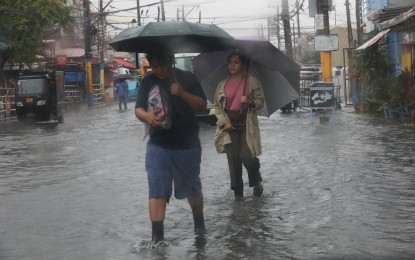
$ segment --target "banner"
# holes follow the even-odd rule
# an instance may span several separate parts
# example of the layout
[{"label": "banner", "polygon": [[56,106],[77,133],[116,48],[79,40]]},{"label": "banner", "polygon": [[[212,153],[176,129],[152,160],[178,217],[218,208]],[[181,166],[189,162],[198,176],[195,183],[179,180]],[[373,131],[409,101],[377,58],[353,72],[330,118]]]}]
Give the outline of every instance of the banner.
[{"label": "banner", "polygon": [[55,61],[55,65],[58,66],[65,66],[67,63],[67,56],[65,55],[56,55]]}]

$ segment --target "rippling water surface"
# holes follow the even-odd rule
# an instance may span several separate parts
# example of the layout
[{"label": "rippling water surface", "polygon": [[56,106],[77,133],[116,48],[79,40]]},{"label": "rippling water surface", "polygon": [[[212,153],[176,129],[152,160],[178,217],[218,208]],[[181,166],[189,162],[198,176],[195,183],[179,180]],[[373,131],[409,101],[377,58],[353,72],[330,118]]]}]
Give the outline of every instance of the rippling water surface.
[{"label": "rippling water surface", "polygon": [[357,114],[349,107],[336,112],[336,124],[316,124],[310,127],[308,111],[301,111],[284,114],[277,112],[269,118],[260,118],[263,152],[260,158],[265,190],[263,197],[255,199],[246,182],[245,201],[235,201],[229,187],[227,164],[225,155],[217,154],[213,145],[215,128],[201,124],[201,139],[203,148],[202,177],[205,199],[205,215],[208,234],[204,237],[194,237],[193,232],[193,221],[187,202],[173,199],[168,206],[165,224],[165,242],[156,246],[150,244],[151,231],[147,202],[147,180],[144,168],[145,143],[141,139],[141,124],[135,119],[132,109],[120,112],[115,105],[109,107],[73,108],[66,112],[65,124],[53,126],[9,122],[0,125],[0,260],[65,259],[296,259],[414,259],[415,253],[415,128],[407,124]]}]

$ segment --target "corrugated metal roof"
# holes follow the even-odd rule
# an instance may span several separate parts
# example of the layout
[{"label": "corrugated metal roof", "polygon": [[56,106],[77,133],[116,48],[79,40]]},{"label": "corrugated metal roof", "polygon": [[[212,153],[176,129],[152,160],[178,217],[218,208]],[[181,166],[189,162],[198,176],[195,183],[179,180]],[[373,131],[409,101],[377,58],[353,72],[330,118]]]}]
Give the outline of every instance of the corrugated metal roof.
[{"label": "corrugated metal roof", "polygon": [[381,23],[380,26],[382,30],[395,26],[401,23],[406,21],[415,16],[415,5],[413,8],[406,12],[400,15],[399,15],[392,19],[390,19]]},{"label": "corrugated metal roof", "polygon": [[74,57],[72,58],[83,57],[85,54],[85,52],[83,48],[66,48],[62,49],[56,49],[55,51],[55,55],[64,55],[67,57]]},{"label": "corrugated metal roof", "polygon": [[399,7],[387,7],[383,9],[381,9],[368,16],[368,20],[373,21],[379,22],[380,23],[390,19],[392,19],[406,12],[412,8],[412,6],[403,6]]}]

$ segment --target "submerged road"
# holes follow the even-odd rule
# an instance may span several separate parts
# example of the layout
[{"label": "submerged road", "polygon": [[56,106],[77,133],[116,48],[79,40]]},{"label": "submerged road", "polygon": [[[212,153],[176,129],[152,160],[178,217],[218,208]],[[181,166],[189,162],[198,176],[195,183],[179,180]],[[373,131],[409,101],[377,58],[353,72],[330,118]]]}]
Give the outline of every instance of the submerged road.
[{"label": "submerged road", "polygon": [[216,153],[213,143],[215,128],[201,123],[200,136],[203,148],[201,176],[204,190],[206,223],[208,233],[204,239],[194,238],[192,217],[187,202],[173,199],[168,206],[165,227],[166,243],[156,248],[150,246],[151,232],[147,201],[147,181],[144,166],[145,143],[141,139],[142,130],[140,121],[136,120],[130,102],[128,111],[119,111],[116,103],[109,107],[73,108],[66,112],[65,123],[53,126],[14,122],[0,123],[0,260],[36,260],[59,259],[73,260],[134,259],[415,259],[415,128],[401,123],[355,113],[352,107],[337,110],[335,124],[317,124],[310,126],[308,112],[303,110],[284,114],[277,112],[269,118],[259,117],[264,153],[260,158],[265,190],[262,198],[254,198],[247,184],[247,176],[244,172],[246,195],[245,201],[235,201],[229,187],[228,169],[225,155]]}]

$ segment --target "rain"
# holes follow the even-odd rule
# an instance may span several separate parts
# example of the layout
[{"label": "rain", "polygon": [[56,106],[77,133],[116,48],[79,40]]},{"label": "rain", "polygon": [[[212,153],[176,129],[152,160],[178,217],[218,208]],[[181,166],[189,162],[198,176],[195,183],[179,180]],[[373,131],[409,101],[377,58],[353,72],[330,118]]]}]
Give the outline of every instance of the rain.
[{"label": "rain", "polygon": [[[157,2],[141,1],[109,0],[62,1],[78,10],[75,33],[76,46],[54,45],[57,39],[43,39],[30,45],[30,41],[45,33],[38,25],[48,26],[49,19],[38,17],[35,9],[28,17],[26,8],[0,7],[0,106],[0,260],[39,260],[54,259],[121,260],[154,259],[240,260],[379,259],[415,259],[415,124],[413,51],[404,50],[394,59],[397,70],[412,65],[411,84],[405,91],[407,104],[364,99],[372,92],[364,78],[354,81],[346,68],[352,65],[349,55],[359,46],[361,50],[384,43],[389,32],[394,36],[415,17],[412,0],[398,0],[412,6],[399,6],[402,18],[372,23],[364,16],[365,24],[356,29],[356,1],[334,0],[319,8],[319,16],[309,14],[314,1],[168,0]],[[244,168],[244,198],[238,200],[230,188],[229,171],[226,155],[217,153],[214,143],[216,129],[214,114],[199,114],[200,138],[202,149],[201,175],[206,234],[195,235],[191,210],[186,200],[169,199],[164,222],[164,240],[154,244],[149,213],[149,193],[145,166],[148,128],[136,118],[134,95],[124,110],[119,107],[115,87],[117,79],[128,80],[126,91],[137,91],[144,76],[153,73],[144,54],[160,48],[168,48],[176,54],[175,69],[190,68],[201,84],[211,106],[218,81],[228,74],[226,57],[236,48],[249,53],[250,66],[245,72],[257,77],[265,91],[265,106],[258,116],[263,154],[259,156],[264,192],[260,197],[254,195]],[[40,107],[50,100],[28,97],[18,100],[18,74],[24,69],[46,69],[49,61],[57,72],[54,101],[65,101],[39,116],[35,113],[19,113],[26,102]],[[335,50],[329,26],[344,25],[339,47]],[[397,38],[392,43],[414,44],[413,37]],[[66,34],[60,27],[61,20],[47,36]],[[198,60],[205,55],[209,58],[200,71],[196,73]],[[50,49],[37,53],[30,51],[46,44]],[[27,51],[27,59],[38,63],[30,64],[24,60],[19,50]],[[377,87],[388,82],[378,73]],[[327,71],[327,52],[333,61]],[[346,38],[355,34],[363,38]],[[369,112],[369,103],[376,108]],[[176,60],[182,55],[182,65]],[[56,12],[61,19],[64,13]],[[406,30],[401,35],[411,35]]]}]

